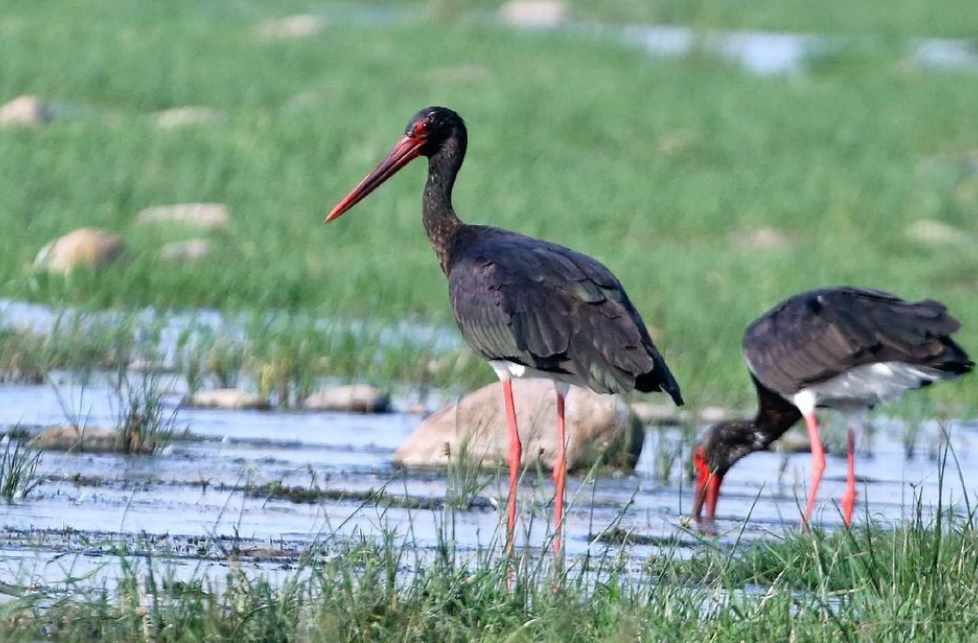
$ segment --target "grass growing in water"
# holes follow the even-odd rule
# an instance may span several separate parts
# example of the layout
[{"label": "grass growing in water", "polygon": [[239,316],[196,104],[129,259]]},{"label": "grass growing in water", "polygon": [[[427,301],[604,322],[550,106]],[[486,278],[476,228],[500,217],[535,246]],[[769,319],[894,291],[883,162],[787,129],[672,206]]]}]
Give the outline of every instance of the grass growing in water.
[{"label": "grass growing in water", "polygon": [[146,375],[134,386],[127,377],[119,384],[118,393],[119,407],[117,411],[116,440],[118,448],[124,454],[152,454],[172,441],[176,429],[178,408],[167,408],[164,403],[165,393],[156,375]]},{"label": "grass growing in water", "polygon": [[410,537],[388,531],[376,539],[328,539],[322,548],[314,548],[296,570],[276,584],[234,568],[220,584],[204,578],[176,581],[165,561],[123,556],[119,582],[96,590],[72,585],[52,593],[9,585],[0,586],[11,597],[0,606],[0,633],[6,641],[312,641],[551,641],[700,640],[899,641],[916,640],[971,641],[978,622],[978,594],[953,589],[974,587],[978,565],[974,516],[939,510],[931,520],[921,511],[902,527],[873,524],[850,532],[791,534],[772,541],[734,546],[702,543],[690,561],[681,555],[680,544],[665,543],[648,565],[634,566],[623,547],[612,546],[571,566],[560,591],[552,592],[548,565],[520,567],[513,592],[507,589],[506,562],[487,553],[459,553],[445,533],[435,551],[419,549]]},{"label": "grass growing in water", "polygon": [[9,434],[2,440],[3,452],[0,456],[0,499],[10,501],[24,498],[43,481],[36,473],[41,459],[41,452],[31,447],[20,439],[11,439]]}]

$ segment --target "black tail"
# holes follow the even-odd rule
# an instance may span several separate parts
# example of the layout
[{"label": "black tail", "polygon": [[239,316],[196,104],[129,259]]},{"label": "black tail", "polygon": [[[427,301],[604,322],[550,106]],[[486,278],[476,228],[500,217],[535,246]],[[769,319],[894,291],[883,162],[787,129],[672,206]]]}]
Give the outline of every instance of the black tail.
[{"label": "black tail", "polygon": [[684,404],[679,385],[663,359],[660,356],[655,362],[655,368],[651,371],[640,375],[636,378],[635,389],[641,392],[650,392],[661,391],[666,392],[677,406],[682,406]]},{"label": "black tail", "polygon": [[963,375],[972,371],[974,363],[962,347],[949,337],[945,337],[941,339],[944,345],[944,349],[940,355],[932,361],[929,365],[940,370],[956,375]]}]

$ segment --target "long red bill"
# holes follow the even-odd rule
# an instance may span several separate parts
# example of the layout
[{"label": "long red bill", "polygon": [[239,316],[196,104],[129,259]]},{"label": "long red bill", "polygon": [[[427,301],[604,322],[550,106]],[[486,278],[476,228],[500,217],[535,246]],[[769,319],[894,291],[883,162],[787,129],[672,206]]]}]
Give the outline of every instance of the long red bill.
[{"label": "long red bill", "polygon": [[392,149],[384,160],[377,165],[328,215],[325,220],[328,223],[336,219],[350,209],[411,161],[419,156],[425,140],[408,136],[404,136]]},{"label": "long red bill", "polygon": [[[694,496],[694,503],[693,512],[697,522],[703,524],[710,524],[714,521],[722,477],[715,474],[706,474],[705,479],[698,479]],[[705,503],[706,509],[705,516],[703,516],[703,509]]]},{"label": "long red bill", "polygon": [[[697,523],[709,525],[714,521],[720,486],[724,477],[712,471],[706,463],[705,454],[700,446],[694,453],[694,461],[697,477],[695,488],[693,512]],[[706,508],[705,521],[703,514],[704,504]]]}]

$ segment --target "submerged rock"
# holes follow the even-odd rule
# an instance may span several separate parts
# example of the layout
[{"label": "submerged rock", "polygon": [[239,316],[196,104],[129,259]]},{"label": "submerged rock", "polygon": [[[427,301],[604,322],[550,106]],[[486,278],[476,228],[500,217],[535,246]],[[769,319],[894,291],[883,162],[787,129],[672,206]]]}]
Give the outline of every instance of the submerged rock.
[{"label": "submerged rock", "polygon": [[186,404],[191,407],[233,410],[266,410],[270,408],[269,401],[260,395],[250,393],[237,389],[216,389],[208,391],[200,392],[192,396]]},{"label": "submerged rock", "polygon": [[35,268],[51,273],[66,275],[81,267],[96,269],[102,268],[112,263],[121,257],[125,250],[121,236],[102,230],[90,228],[82,228],[65,235],[46,245],[38,254],[34,263]]},{"label": "submerged rock", "polygon": [[30,442],[33,447],[45,450],[100,452],[118,452],[122,450],[118,439],[118,432],[112,429],[88,428],[81,430],[71,426],[67,427],[56,427],[43,431]]},{"label": "submerged rock", "polygon": [[22,95],[0,106],[0,128],[15,127],[28,127],[40,125],[52,120],[52,109],[44,103],[35,95]]},{"label": "submerged rock", "polygon": [[390,402],[388,396],[376,388],[365,385],[351,385],[326,388],[315,393],[305,400],[302,408],[313,411],[328,411],[362,413],[383,413],[390,410]]},{"label": "submerged rock", "polygon": [[[501,383],[494,383],[465,396],[457,405],[445,408],[426,418],[395,452],[394,463],[404,466],[445,466],[454,458],[468,458],[484,466],[505,465],[508,446],[508,431]],[[566,400],[565,415],[568,438],[567,455],[569,470],[587,469],[596,463],[626,469],[632,469],[639,458],[644,440],[644,431],[639,420],[619,397],[599,394],[573,386]],[[544,380],[514,381],[514,400],[523,448],[523,466],[538,460],[544,468],[553,469],[556,455],[556,396],[552,382]]]},{"label": "submerged rock", "polygon": [[216,203],[185,203],[163,206],[158,206],[147,208],[139,212],[136,219],[137,223],[142,225],[151,224],[175,224],[196,227],[202,229],[226,229],[230,224],[230,211],[224,204]]}]

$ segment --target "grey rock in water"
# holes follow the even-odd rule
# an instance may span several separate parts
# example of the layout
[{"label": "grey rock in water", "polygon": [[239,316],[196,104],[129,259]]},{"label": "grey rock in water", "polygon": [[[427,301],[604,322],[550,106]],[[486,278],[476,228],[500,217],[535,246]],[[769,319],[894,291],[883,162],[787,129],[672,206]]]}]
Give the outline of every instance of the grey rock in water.
[{"label": "grey rock in water", "polygon": [[260,395],[246,392],[238,389],[215,389],[207,391],[200,392],[192,396],[186,404],[191,407],[231,410],[266,410],[270,408],[269,401]]},{"label": "grey rock in water", "polygon": [[38,449],[60,451],[111,452],[121,451],[117,438],[119,434],[113,429],[87,428],[81,431],[73,426],[51,428],[42,432],[31,441],[31,446]]},{"label": "grey rock in water", "polygon": [[388,396],[378,389],[365,385],[349,385],[325,388],[313,394],[304,401],[303,409],[313,411],[326,411],[360,413],[383,413],[390,410],[390,401]]},{"label": "grey rock in water", "polygon": [[[395,452],[394,463],[403,466],[443,466],[456,459],[465,459],[483,466],[505,465],[508,446],[508,431],[501,383],[494,383],[465,396],[457,405],[444,408],[425,419]],[[567,458],[569,470],[585,470],[597,463],[627,470],[633,469],[641,453],[645,435],[641,422],[618,396],[596,394],[588,390],[572,387],[566,400],[565,415],[568,439]],[[523,448],[523,466],[539,461],[543,468],[553,469],[557,447],[556,420],[556,394],[552,383],[545,380],[521,380],[514,382],[514,400]]]}]

